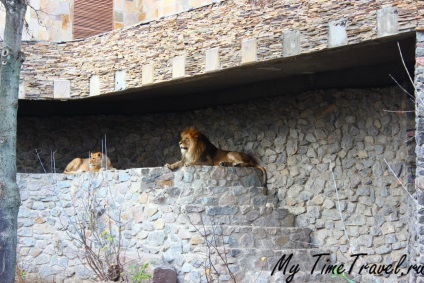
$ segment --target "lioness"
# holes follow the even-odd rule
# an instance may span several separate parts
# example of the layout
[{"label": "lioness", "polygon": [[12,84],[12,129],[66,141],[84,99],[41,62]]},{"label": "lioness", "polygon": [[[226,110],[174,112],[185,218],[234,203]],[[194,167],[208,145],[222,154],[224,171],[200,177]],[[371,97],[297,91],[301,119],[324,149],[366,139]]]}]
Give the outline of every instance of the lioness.
[{"label": "lioness", "polygon": [[263,173],[263,186],[266,187],[267,180],[267,176],[265,168],[261,166],[250,156],[242,152],[236,152],[223,150],[218,148],[211,143],[207,137],[195,128],[193,127],[184,130],[181,134],[181,140],[179,143],[182,156],[181,160],[172,164],[165,164],[165,166],[172,170],[177,169],[183,166],[194,165],[207,165],[212,166],[216,165],[225,166],[248,167],[255,167],[260,169]]},{"label": "lioness", "polygon": [[110,170],[114,169],[109,158],[105,155],[100,152],[90,153],[90,158],[76,158],[71,161],[67,166],[63,172],[67,174],[71,174],[80,173],[86,171],[93,172],[97,172],[101,170],[106,168]]}]

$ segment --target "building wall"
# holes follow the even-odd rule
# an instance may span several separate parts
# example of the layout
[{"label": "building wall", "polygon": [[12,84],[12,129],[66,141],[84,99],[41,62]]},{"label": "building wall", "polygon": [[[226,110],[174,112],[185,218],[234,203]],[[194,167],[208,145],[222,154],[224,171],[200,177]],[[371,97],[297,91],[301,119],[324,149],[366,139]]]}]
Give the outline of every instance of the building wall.
[{"label": "building wall", "polygon": [[[74,0],[30,0],[30,6],[26,17],[29,29],[25,29],[23,40],[73,41],[73,14]],[[113,20],[114,24],[113,28],[118,29],[136,24],[141,22],[145,23],[176,14],[209,5],[219,3],[222,1],[202,0],[147,0],[143,1],[139,0],[113,0],[114,11]],[[262,9],[268,5],[267,1],[236,1],[238,5],[243,6],[253,4],[254,9]],[[416,11],[408,16],[409,21],[408,25],[417,26],[416,20],[423,21],[421,16],[416,17],[412,16],[417,13],[421,13],[422,9],[418,7]],[[332,7],[326,5],[324,9],[344,9],[344,3],[331,3]],[[315,12],[311,16],[316,13],[320,13],[319,2],[310,3],[316,7],[311,9]],[[402,3],[402,9],[410,5],[415,5],[414,0],[407,3]],[[4,11],[0,12],[0,23],[4,23]],[[1,24],[0,34],[3,35],[4,24]],[[289,4],[300,7],[300,3],[293,3]],[[349,17],[350,12],[344,16]],[[354,5],[361,5],[358,2]],[[361,21],[359,17],[357,21]],[[407,15],[401,15],[402,17]]]},{"label": "building wall", "polygon": [[[291,2],[285,5],[278,1],[269,1],[263,8],[239,1],[226,1],[142,24],[75,42],[67,42],[58,44],[38,42],[30,42],[22,47],[27,55],[21,74],[21,99],[69,99],[100,95],[124,89],[138,88],[179,78],[196,76],[211,71],[216,71],[258,61],[264,61],[322,50],[342,45],[350,45],[413,30],[417,25],[417,2],[413,1],[398,5],[398,1],[355,1],[354,6],[349,2],[332,5],[317,1]],[[123,88],[117,88],[115,83],[118,77]],[[206,62],[213,62],[211,69],[206,69]],[[293,41],[295,48],[290,49]],[[206,59],[207,50],[210,57]],[[119,76],[115,72],[122,72]],[[332,29],[335,24],[338,28]],[[343,40],[338,40],[340,35]]]},{"label": "building wall", "polygon": [[[24,28],[23,35],[23,40],[56,41],[54,42],[69,40],[73,40],[73,0],[30,0],[30,6],[28,6],[26,16],[25,18],[29,28]],[[0,14],[0,34],[3,38],[4,30],[5,12],[3,9]]]},{"label": "building wall", "polygon": [[[23,40],[51,41],[56,42],[67,41],[71,41],[75,39],[73,35],[74,13],[74,0],[30,0],[30,5],[26,17],[28,28],[24,28]],[[172,0],[168,1],[160,0],[109,0],[113,2],[114,9],[113,18],[113,25],[109,30],[117,29],[143,22],[147,22],[192,9],[212,4],[212,0]],[[5,13],[3,8],[0,13],[0,34],[3,38],[4,31]]]},{"label": "building wall", "polygon": [[114,28],[116,29],[136,24],[140,22],[147,22],[171,15],[208,5],[222,1],[202,0],[126,0],[114,0]]},{"label": "building wall", "polygon": [[[392,88],[313,91],[294,96],[284,96],[188,112],[137,116],[60,117],[50,118],[21,117],[18,123],[18,167],[20,172],[43,172],[34,150],[38,150],[46,171],[50,173],[50,154],[53,150],[57,169],[60,173],[72,158],[87,155],[88,151],[101,151],[101,139],[106,135],[108,152],[114,166],[119,169],[160,166],[179,160],[178,133],[186,127],[195,126],[207,134],[212,142],[222,148],[247,152],[257,157],[268,171],[268,194],[276,199],[276,206],[287,210],[295,216],[295,226],[312,229],[311,244],[330,251],[336,261],[351,262],[350,254],[356,252],[368,253],[367,262],[378,263],[396,263],[403,253],[409,255],[408,242],[411,236],[408,200],[409,196],[400,183],[407,185],[410,180],[411,153],[408,135],[413,119],[402,111],[413,109],[413,105],[398,87]],[[388,282],[400,282],[396,275],[391,275]],[[344,226],[341,220],[338,208],[338,199],[344,219]],[[334,179],[338,189],[338,198],[334,185]]]}]

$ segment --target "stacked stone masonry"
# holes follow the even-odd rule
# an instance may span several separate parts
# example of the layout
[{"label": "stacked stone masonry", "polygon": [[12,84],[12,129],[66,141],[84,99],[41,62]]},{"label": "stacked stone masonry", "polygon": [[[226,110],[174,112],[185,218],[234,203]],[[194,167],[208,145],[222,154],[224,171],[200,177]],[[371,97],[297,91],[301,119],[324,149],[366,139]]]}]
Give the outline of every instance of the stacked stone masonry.
[{"label": "stacked stone masonry", "polygon": [[[239,240],[231,248],[247,247],[235,260],[241,266],[256,266],[247,276],[251,279],[259,276],[264,283],[277,278],[269,274],[277,257],[293,248],[309,248],[309,254],[316,253],[315,248],[331,253],[332,262],[352,263],[350,255],[355,252],[367,253],[366,262],[375,263],[395,264],[404,253],[408,255],[407,261],[413,263],[415,259],[408,247],[408,242],[413,243],[417,227],[410,219],[410,197],[401,184],[409,182],[410,164],[408,160],[415,159],[410,149],[408,133],[414,120],[403,111],[415,108],[403,91],[394,87],[380,89],[311,91],[295,96],[282,96],[188,112],[134,116],[91,116],[54,119],[50,118],[20,117],[18,123],[18,167],[20,172],[42,172],[42,167],[34,150],[38,151],[45,170],[52,172],[50,152],[55,152],[55,167],[60,173],[71,159],[101,149],[101,139],[107,136],[108,155],[119,172],[111,172],[108,180],[113,192],[118,192],[125,206],[137,205],[141,208],[127,213],[128,219],[138,222],[125,232],[125,244],[152,256],[165,257],[188,282],[201,282],[204,278],[199,265],[185,255],[177,257],[171,247],[173,239],[171,232],[180,236],[177,250],[180,255],[193,248],[194,230],[184,237],[171,224],[188,225],[181,211],[194,215],[191,222],[198,223],[200,215],[212,216],[229,226],[239,226],[238,230],[223,230]],[[52,200],[51,191],[58,187],[64,190],[64,202],[71,203],[71,192],[80,187],[87,176],[74,177],[57,174],[53,182],[49,174],[21,174],[19,183],[23,200],[20,217],[20,246],[21,264],[33,272],[49,275],[52,269],[40,271],[37,263],[45,261],[45,253],[52,255],[48,266],[56,266],[56,276],[86,274],[75,266],[68,271],[57,262],[66,261],[54,251],[53,246],[42,244],[46,234],[60,229],[58,204]],[[187,126],[195,126],[208,135],[212,142],[221,148],[248,152],[259,159],[267,170],[269,179],[266,197],[259,188],[260,170],[210,167],[188,167],[172,173],[162,165],[180,159],[178,133]],[[371,276],[356,277],[357,282],[406,282],[408,276],[399,277],[393,274],[386,278]],[[299,282],[319,280],[298,275]],[[253,242],[247,235],[262,235]],[[333,175],[338,189],[338,196],[334,188]],[[130,169],[141,167],[159,167],[148,169]],[[339,204],[344,220],[340,219]]]},{"label": "stacked stone masonry", "polygon": [[[422,31],[417,32],[417,38],[415,76],[415,83],[417,103],[416,104],[416,153],[417,157],[416,172],[416,182],[417,192],[416,199],[417,203],[412,208],[411,215],[414,215],[413,220],[417,225],[417,229],[414,230],[416,237],[413,245],[420,248],[414,250],[415,254],[420,264],[424,263],[423,245],[424,233],[423,225],[424,223],[424,211],[423,207],[424,203],[424,174],[423,176],[424,160],[423,158],[424,154],[423,124],[424,118],[424,104],[422,103],[424,96],[424,32]],[[421,278],[415,282],[424,282],[423,278]]]},{"label": "stacked stone masonry", "polygon": [[[184,77],[191,77],[203,74],[205,70],[212,71],[230,68],[257,61],[264,61],[317,51],[346,44],[354,44],[394,34],[415,30],[418,24],[420,1],[342,1],[328,3],[324,1],[283,2],[274,0],[266,2],[264,7],[253,5],[251,1],[224,1],[190,11],[185,12],[77,41],[56,43],[42,42],[28,42],[23,45],[24,52],[28,55],[23,67],[21,78],[21,98],[34,99],[68,99],[115,92],[116,72],[125,71],[125,76],[120,78],[127,89],[142,87],[151,83],[158,83]],[[212,49],[216,51],[212,53],[212,65],[206,63],[206,55]],[[96,77],[94,91],[90,92],[90,82]],[[65,80],[70,82],[61,88],[56,85]],[[179,69],[176,76],[172,74],[174,69]],[[295,47],[289,47],[294,41]]]},{"label": "stacked stone masonry", "polygon": [[[189,167],[174,173],[162,168],[150,168],[70,176],[58,174],[17,175],[23,203],[19,216],[19,253],[22,266],[31,276],[41,276],[47,283],[62,279],[66,282],[77,282],[95,278],[94,274],[81,263],[83,249],[77,241],[71,239],[77,235],[77,221],[83,219],[88,197],[94,198],[99,206],[95,211],[100,214],[101,209],[107,206],[108,214],[117,224],[122,222],[122,248],[125,253],[122,260],[128,263],[135,260],[150,262],[153,267],[161,261],[171,264],[176,269],[181,282],[201,282],[208,254],[206,241],[219,241],[219,247],[228,259],[229,266],[239,282],[248,282],[251,271],[261,272],[255,267],[266,257],[263,263],[267,267],[275,262],[284,249],[292,250],[309,248],[311,230],[307,228],[294,228],[294,216],[285,209],[275,207],[276,197],[264,195],[264,188],[254,187],[260,184],[260,170],[249,168]],[[220,260],[212,249],[210,256],[215,260]],[[217,262],[217,268],[222,269],[223,263]],[[230,275],[220,274],[222,278]]]}]

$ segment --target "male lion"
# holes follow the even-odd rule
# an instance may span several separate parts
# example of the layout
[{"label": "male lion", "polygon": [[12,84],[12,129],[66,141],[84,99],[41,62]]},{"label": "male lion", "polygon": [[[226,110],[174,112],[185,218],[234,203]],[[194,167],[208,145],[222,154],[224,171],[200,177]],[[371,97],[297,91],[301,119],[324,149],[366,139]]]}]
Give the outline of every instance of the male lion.
[{"label": "male lion", "polygon": [[114,169],[109,158],[105,155],[100,152],[90,153],[90,158],[76,158],[71,161],[67,166],[63,172],[67,174],[71,174],[80,173],[86,171],[93,172],[97,172],[101,170],[106,168],[110,170]]},{"label": "male lion", "polygon": [[207,137],[195,128],[193,127],[184,130],[181,134],[181,140],[179,143],[182,156],[181,160],[172,164],[165,164],[165,166],[172,170],[177,169],[183,166],[196,165],[205,165],[214,166],[218,165],[228,167],[226,166],[245,167],[255,167],[259,169],[263,172],[263,186],[266,187],[267,180],[267,176],[265,168],[261,166],[250,156],[242,152],[227,151],[218,148],[211,143]]}]

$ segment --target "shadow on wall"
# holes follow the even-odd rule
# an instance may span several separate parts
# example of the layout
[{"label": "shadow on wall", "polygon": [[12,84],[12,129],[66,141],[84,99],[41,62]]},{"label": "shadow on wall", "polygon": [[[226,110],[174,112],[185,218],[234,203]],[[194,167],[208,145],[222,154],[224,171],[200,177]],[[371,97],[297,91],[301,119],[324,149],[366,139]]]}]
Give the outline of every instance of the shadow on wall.
[{"label": "shadow on wall", "polygon": [[[141,116],[101,116],[37,118],[33,117],[20,117],[18,124],[17,160],[18,172],[29,173],[43,173],[43,166],[47,172],[52,172],[55,166],[57,172],[62,172],[70,161],[77,157],[87,158],[90,152],[102,151],[102,140],[106,140],[107,153],[116,169],[121,169],[162,166],[166,163],[173,163],[181,158],[178,144],[180,132],[187,127],[195,126],[207,135],[213,144],[224,149],[247,152],[258,159],[272,175],[287,169],[287,162],[292,163],[294,159],[308,165],[321,167],[326,158],[335,154],[343,156],[355,154],[365,154],[373,159],[389,148],[395,152],[399,150],[398,135],[404,130],[406,118],[383,110],[400,110],[405,108],[406,96],[396,88],[364,90],[340,90],[308,92],[294,97],[279,97],[254,100],[246,103],[222,106],[184,113],[152,114]],[[375,151],[369,156],[366,146],[370,141],[375,144]],[[54,162],[51,160],[54,152]]]}]

